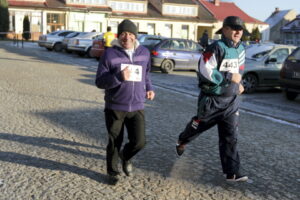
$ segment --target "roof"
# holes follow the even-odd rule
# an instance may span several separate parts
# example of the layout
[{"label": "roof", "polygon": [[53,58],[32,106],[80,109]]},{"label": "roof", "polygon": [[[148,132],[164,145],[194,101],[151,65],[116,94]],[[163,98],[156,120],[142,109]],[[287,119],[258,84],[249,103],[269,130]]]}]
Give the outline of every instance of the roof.
[{"label": "roof", "polygon": [[283,10],[281,11],[273,12],[271,16],[266,19],[265,22],[269,24],[270,26],[271,27],[272,27],[279,23],[291,10]]},{"label": "roof", "polygon": [[46,8],[46,2],[34,1],[28,1],[12,0],[8,0],[8,4],[9,6],[18,7],[26,7],[41,8]]},{"label": "roof", "polygon": [[193,5],[197,5],[191,0],[164,0],[164,3],[179,4],[184,4]]},{"label": "roof", "polygon": [[295,19],[291,21],[282,27],[281,30],[284,32],[298,32],[296,33],[300,32],[300,15],[298,15]]},{"label": "roof", "polygon": [[102,12],[111,12],[111,8],[110,8],[106,6],[96,6],[82,5],[66,4],[64,1],[60,0],[45,0],[44,2],[38,1],[33,1],[35,0],[30,1],[14,0],[8,0],[8,5],[11,7],[33,8],[41,8],[50,9],[69,10],[80,10],[82,9],[91,11]]},{"label": "roof", "polygon": [[205,0],[198,0],[216,19],[220,21],[222,21],[228,16],[238,16],[246,23],[250,23],[265,24],[265,23],[252,17],[247,14],[232,2],[224,2],[220,1],[219,6],[216,6],[213,2]]}]

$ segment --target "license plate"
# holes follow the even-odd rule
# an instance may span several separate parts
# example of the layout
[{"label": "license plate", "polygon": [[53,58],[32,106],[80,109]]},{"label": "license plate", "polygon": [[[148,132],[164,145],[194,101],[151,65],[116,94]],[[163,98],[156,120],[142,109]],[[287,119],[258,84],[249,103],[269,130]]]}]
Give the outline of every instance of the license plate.
[{"label": "license plate", "polygon": [[300,80],[300,72],[294,72],[293,74],[293,78],[299,78]]}]

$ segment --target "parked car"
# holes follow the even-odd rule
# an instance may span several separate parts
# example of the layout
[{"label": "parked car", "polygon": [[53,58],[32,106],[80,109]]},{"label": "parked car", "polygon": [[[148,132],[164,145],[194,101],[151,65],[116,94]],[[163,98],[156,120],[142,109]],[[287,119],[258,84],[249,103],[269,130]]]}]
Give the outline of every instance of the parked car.
[{"label": "parked car", "polygon": [[196,70],[198,67],[198,63],[200,59],[202,51],[203,51],[203,47],[197,43],[191,40],[183,39],[169,38],[163,40],[154,46],[151,52],[152,66],[160,68],[161,72],[167,73],[171,72],[175,69],[191,69]]},{"label": "parked car", "polygon": [[282,68],[280,72],[280,84],[284,91],[287,99],[290,100],[294,100],[300,93],[300,47],[299,47],[293,51],[288,57],[285,61]]},{"label": "parked car", "polygon": [[155,35],[142,34],[138,34],[138,37],[137,38],[140,44],[141,45],[145,46],[147,48],[151,51],[155,45],[159,43],[164,39],[166,39],[166,37]]},{"label": "parked car", "polygon": [[92,57],[91,53],[91,49],[93,42],[94,39],[102,35],[104,33],[96,32],[89,32],[79,37],[71,38],[68,43],[67,50],[70,51],[74,52],[81,56],[83,56],[87,55],[88,57]]},{"label": "parked car", "polygon": [[91,57],[93,57],[97,59],[98,61],[99,59],[103,54],[105,49],[104,46],[103,35],[100,35],[100,36],[94,39],[92,45],[90,52]]},{"label": "parked car", "polygon": [[71,52],[67,50],[67,45],[70,39],[76,37],[77,37],[81,34],[83,34],[86,32],[75,32],[68,34],[62,41],[62,49],[69,53],[71,53]]},{"label": "parked car", "polygon": [[280,70],[284,61],[287,57],[297,46],[283,45],[275,44],[269,43],[271,44],[258,44],[246,49],[246,56],[245,67],[242,78],[244,88],[246,93],[252,93],[259,87],[275,87],[279,86],[279,76]]},{"label": "parked car", "polygon": [[61,30],[60,31],[56,31],[48,34],[46,35],[41,35],[39,38],[38,45],[41,47],[45,47],[47,50],[52,51],[53,49],[57,52],[62,51],[63,47],[62,44],[62,40],[68,35],[74,32],[75,31]]}]

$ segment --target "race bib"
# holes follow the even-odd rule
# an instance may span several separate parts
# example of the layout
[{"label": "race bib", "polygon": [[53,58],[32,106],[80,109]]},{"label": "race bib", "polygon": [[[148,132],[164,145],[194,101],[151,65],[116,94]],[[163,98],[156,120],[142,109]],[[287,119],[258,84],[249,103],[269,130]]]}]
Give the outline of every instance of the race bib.
[{"label": "race bib", "polygon": [[223,60],[219,69],[219,71],[222,71],[234,73],[239,73],[239,64],[238,59],[223,59]]},{"label": "race bib", "polygon": [[121,70],[122,70],[127,67],[129,68],[127,69],[129,69],[131,73],[130,74],[129,80],[127,81],[141,82],[142,80],[142,66],[140,65],[125,64],[121,64]]}]

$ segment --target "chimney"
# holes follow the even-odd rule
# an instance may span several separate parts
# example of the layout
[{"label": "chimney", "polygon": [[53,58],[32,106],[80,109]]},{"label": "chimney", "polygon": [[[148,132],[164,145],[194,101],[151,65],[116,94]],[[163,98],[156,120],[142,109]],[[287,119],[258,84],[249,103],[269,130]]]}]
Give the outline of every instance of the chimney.
[{"label": "chimney", "polygon": [[276,6],[275,11],[270,15],[273,16],[280,12],[280,9],[277,7]]},{"label": "chimney", "polygon": [[219,6],[220,4],[220,0],[213,0],[213,2],[215,6]]}]

